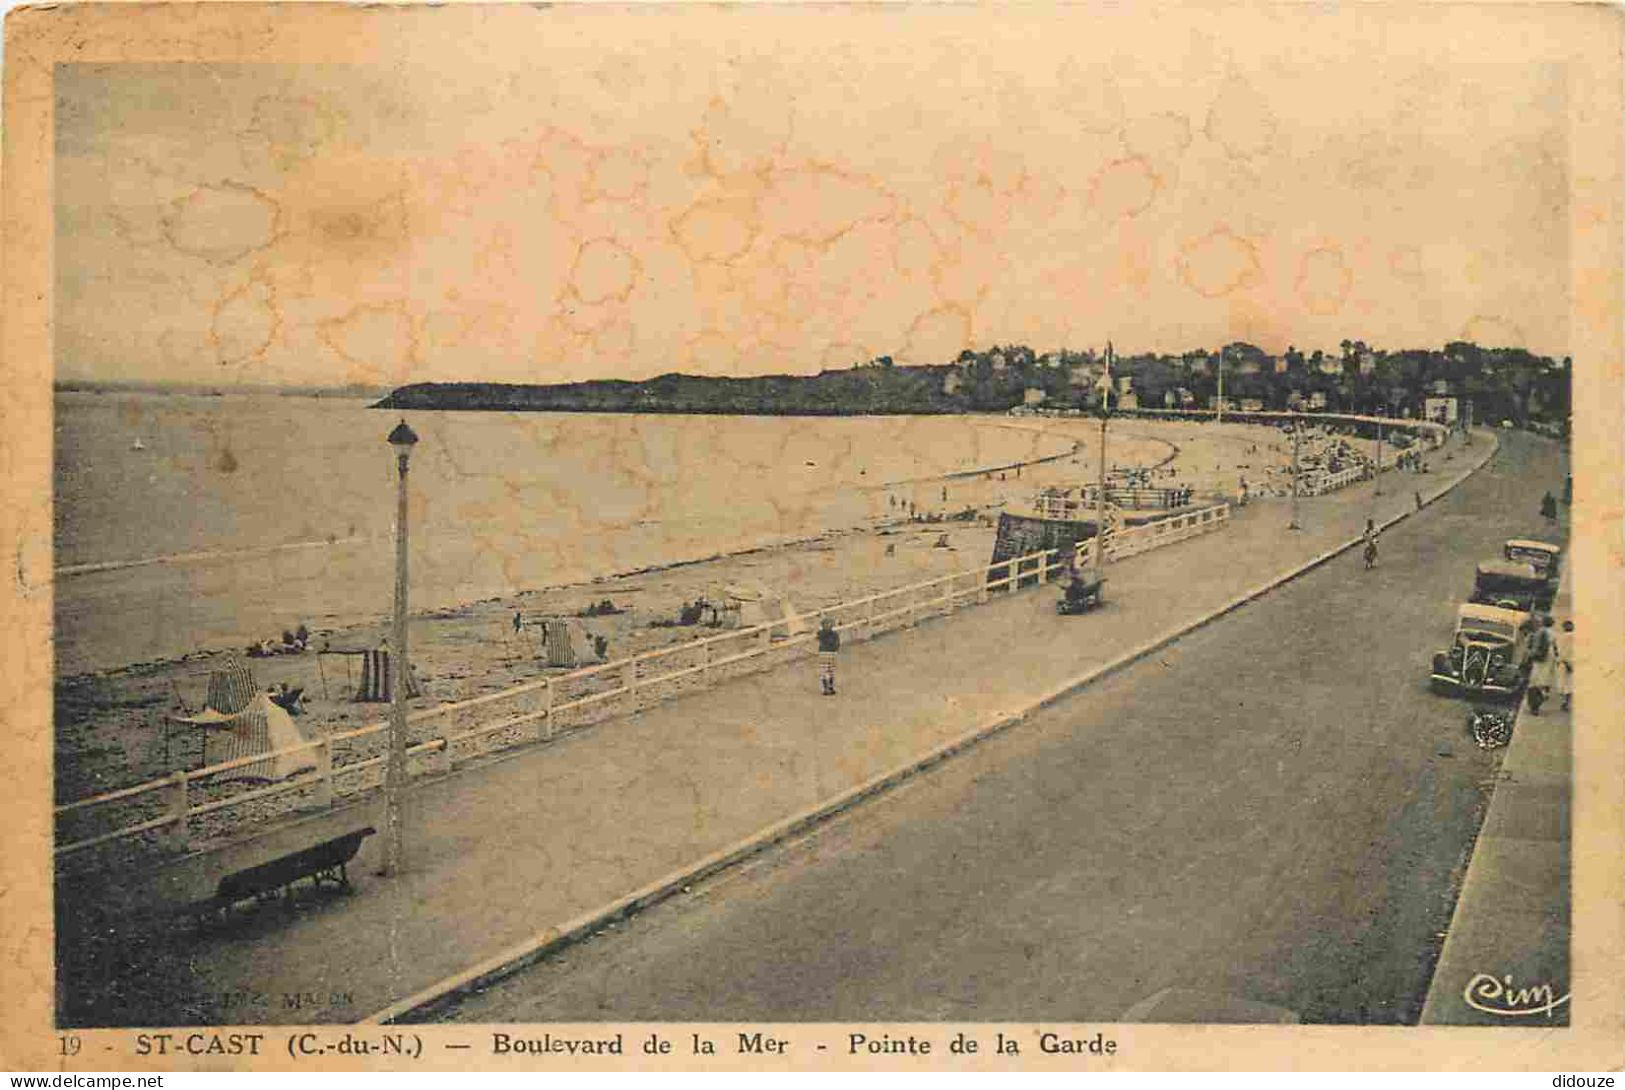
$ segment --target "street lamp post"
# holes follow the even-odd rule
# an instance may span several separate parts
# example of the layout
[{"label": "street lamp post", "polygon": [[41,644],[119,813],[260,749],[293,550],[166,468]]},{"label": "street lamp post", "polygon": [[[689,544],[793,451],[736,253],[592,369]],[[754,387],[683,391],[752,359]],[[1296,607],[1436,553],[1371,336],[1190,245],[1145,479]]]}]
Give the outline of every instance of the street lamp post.
[{"label": "street lamp post", "polygon": [[1217,394],[1216,403],[1217,411],[1215,423],[1222,424],[1224,407],[1224,365],[1226,349],[1221,348],[1218,361]]},{"label": "street lamp post", "polygon": [[1106,461],[1107,426],[1109,417],[1107,401],[1103,396],[1101,408],[1101,425],[1099,466],[1097,500],[1097,527],[1095,537],[1094,566],[1097,577],[1103,574],[1105,555],[1106,511],[1107,488]]},{"label": "street lamp post", "polygon": [[1293,442],[1291,475],[1292,479],[1292,501],[1289,528],[1295,530],[1300,529],[1300,440],[1303,421],[1300,415],[1293,420]]},{"label": "street lamp post", "polygon": [[1095,542],[1093,552],[1093,564],[1097,578],[1103,577],[1106,546],[1107,475],[1107,428],[1110,408],[1112,348],[1109,341],[1106,352],[1106,368],[1099,385],[1101,423],[1100,446],[1098,469]]},{"label": "street lamp post", "polygon": [[386,822],[385,860],[381,873],[387,875],[397,874],[403,865],[401,803],[406,783],[407,724],[405,703],[408,689],[409,665],[407,634],[408,590],[408,509],[407,476],[411,449],[419,439],[403,418],[387,437],[395,451],[398,470],[395,587],[392,640],[393,668],[389,747],[385,778]]},{"label": "street lamp post", "polygon": [[1384,435],[1383,430],[1383,420],[1380,414],[1377,427],[1376,476],[1374,495],[1383,495],[1381,473]]}]

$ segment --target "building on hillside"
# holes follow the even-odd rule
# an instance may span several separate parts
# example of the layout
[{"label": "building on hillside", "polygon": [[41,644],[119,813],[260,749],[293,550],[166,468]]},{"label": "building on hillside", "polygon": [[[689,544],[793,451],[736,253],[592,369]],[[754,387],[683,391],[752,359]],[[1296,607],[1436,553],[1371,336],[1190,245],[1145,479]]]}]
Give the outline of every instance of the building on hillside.
[{"label": "building on hillside", "polygon": [[1443,424],[1453,424],[1459,419],[1459,411],[1457,399],[1449,396],[1437,397],[1425,398],[1423,409],[1425,419]]},{"label": "building on hillside", "polygon": [[1327,406],[1327,397],[1324,391],[1316,390],[1309,393],[1307,397],[1306,406],[1309,410],[1324,410]]},{"label": "building on hillside", "polygon": [[1075,387],[1091,388],[1095,385],[1104,370],[1103,365],[1086,362],[1073,364],[1069,372],[1069,384]]},{"label": "building on hillside", "polygon": [[942,387],[944,395],[953,395],[959,392],[964,384],[963,376],[955,369],[945,374]]},{"label": "building on hillside", "polygon": [[1341,359],[1336,356],[1324,356],[1320,362],[1319,369],[1322,374],[1331,375],[1341,375],[1343,371],[1343,364]]},{"label": "building on hillside", "polygon": [[1119,394],[1117,407],[1120,409],[1136,409],[1140,408],[1138,394],[1132,390],[1125,390]]},{"label": "building on hillside", "polygon": [[1244,397],[1239,400],[1239,405],[1240,411],[1249,412],[1258,412],[1264,410],[1264,403],[1262,399],[1254,397]]},{"label": "building on hillside", "polygon": [[1359,353],[1358,358],[1358,370],[1361,375],[1370,375],[1374,373],[1376,361],[1374,353],[1368,350]]},{"label": "building on hillside", "polygon": [[1121,374],[1116,376],[1117,382],[1117,391],[1120,395],[1129,393],[1132,389],[1132,375],[1126,374]]},{"label": "building on hillside", "polygon": [[1029,406],[1036,406],[1043,403],[1046,399],[1046,393],[1043,389],[1035,387],[1028,387],[1024,389],[1023,398],[1024,405]]}]

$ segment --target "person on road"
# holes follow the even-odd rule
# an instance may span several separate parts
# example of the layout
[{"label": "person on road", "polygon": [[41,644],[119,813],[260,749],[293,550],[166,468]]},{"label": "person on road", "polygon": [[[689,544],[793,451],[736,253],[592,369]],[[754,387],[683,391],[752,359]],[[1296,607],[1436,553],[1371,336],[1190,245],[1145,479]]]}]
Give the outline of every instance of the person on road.
[{"label": "person on road", "polygon": [[825,617],[821,622],[817,637],[820,666],[820,678],[823,695],[836,695],[836,661],[841,639],[830,618]]},{"label": "person on road", "polygon": [[1367,571],[1372,570],[1376,566],[1378,554],[1377,543],[1375,537],[1367,538],[1363,553],[1364,567]]},{"label": "person on road", "polygon": [[1529,657],[1531,668],[1528,685],[1528,700],[1530,713],[1538,717],[1555,679],[1558,664],[1556,642],[1551,629],[1553,621],[1549,615],[1542,619],[1542,626],[1534,632],[1529,641]]},{"label": "person on road", "polygon": [[1540,505],[1540,512],[1543,517],[1549,520],[1556,520],[1557,516],[1557,506],[1556,499],[1550,491],[1547,491],[1542,498]]},{"label": "person on road", "polygon": [[1563,625],[1562,636],[1554,640],[1553,653],[1558,663],[1554,671],[1557,692],[1562,710],[1570,710],[1573,684],[1573,644],[1572,640],[1573,624],[1572,620],[1566,620]]}]

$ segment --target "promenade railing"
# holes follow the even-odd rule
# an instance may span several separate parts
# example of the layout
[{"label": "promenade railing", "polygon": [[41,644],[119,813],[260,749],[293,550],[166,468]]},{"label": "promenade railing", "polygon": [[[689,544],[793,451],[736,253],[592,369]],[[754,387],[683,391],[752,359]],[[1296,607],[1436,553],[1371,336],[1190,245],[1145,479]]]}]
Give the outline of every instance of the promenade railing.
[{"label": "promenade railing", "polygon": [[[1099,485],[1086,485],[1067,489],[1053,488],[1040,490],[1034,497],[1034,508],[1038,513],[1050,518],[1089,519],[1098,499]],[[1106,492],[1108,505],[1127,510],[1170,510],[1179,506],[1185,493],[1182,489],[1168,488],[1137,488],[1108,486]]]},{"label": "promenade railing", "polygon": [[[817,624],[827,616],[847,642],[861,641],[990,600],[992,596],[1047,582],[1069,567],[1063,550],[1050,549],[980,566],[831,605],[802,615],[727,631],[409,713],[408,773],[414,777],[448,773],[459,764],[498,750],[551,740],[561,733],[620,713],[624,714],[814,650]],[[197,839],[212,839],[296,811],[320,811],[381,786],[386,761],[389,723],[379,720],[291,746],[189,770],[56,806],[57,859],[94,859],[94,849],[136,840],[138,851],[185,852]],[[1121,559],[1223,528],[1230,518],[1229,504],[1217,504],[1126,529],[1109,530],[1104,541],[1107,559]],[[229,774],[280,757],[308,756],[315,770],[275,782],[253,785]],[[1093,564],[1093,537],[1074,547],[1074,563],[1081,568]]]}]

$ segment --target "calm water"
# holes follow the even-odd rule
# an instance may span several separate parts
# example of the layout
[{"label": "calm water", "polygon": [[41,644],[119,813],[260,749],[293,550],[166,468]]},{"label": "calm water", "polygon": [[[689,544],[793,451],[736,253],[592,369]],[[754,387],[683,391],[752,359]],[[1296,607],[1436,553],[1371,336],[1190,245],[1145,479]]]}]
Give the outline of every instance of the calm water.
[{"label": "calm water", "polygon": [[[302,621],[316,625],[384,614],[392,594],[394,464],[384,438],[396,418],[353,401],[261,395],[211,397],[65,393],[56,396],[56,645],[59,673],[68,674],[267,638]],[[987,418],[738,418],[568,414],[408,413],[421,438],[411,468],[413,605],[431,608],[739,549],[863,522],[888,511],[888,499],[939,501],[942,485],[919,480],[1056,453],[1071,443],[1027,425]]]}]

